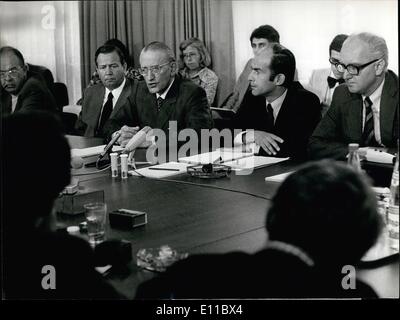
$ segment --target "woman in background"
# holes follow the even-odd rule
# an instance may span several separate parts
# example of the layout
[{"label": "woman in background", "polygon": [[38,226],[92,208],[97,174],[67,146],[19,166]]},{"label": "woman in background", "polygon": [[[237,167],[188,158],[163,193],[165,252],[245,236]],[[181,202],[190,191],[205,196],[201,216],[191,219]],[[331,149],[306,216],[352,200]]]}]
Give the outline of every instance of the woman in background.
[{"label": "woman in background", "polygon": [[204,89],[206,93],[209,105],[212,106],[214,102],[218,83],[218,76],[210,69],[208,67],[211,63],[211,58],[209,53],[202,41],[197,38],[189,38],[181,43],[179,48],[181,52],[180,56],[182,67],[180,74],[184,77],[189,79]]}]

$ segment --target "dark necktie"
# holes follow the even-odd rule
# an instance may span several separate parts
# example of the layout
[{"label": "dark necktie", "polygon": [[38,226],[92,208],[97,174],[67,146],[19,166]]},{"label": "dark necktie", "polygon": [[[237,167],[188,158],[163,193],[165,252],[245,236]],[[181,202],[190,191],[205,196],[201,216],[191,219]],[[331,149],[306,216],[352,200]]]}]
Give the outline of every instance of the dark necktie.
[{"label": "dark necktie", "polygon": [[267,111],[267,127],[269,130],[273,129],[274,125],[274,120],[273,109],[270,103],[269,102],[266,109]]},{"label": "dark necktie", "polygon": [[364,98],[365,113],[365,117],[364,128],[362,134],[362,142],[363,146],[373,146],[377,143],[375,143],[374,130],[374,122],[372,106],[372,102],[369,97]]},{"label": "dark necktie", "polygon": [[157,100],[157,111],[160,112],[162,105],[164,101],[164,99],[160,96]]},{"label": "dark necktie", "polygon": [[113,96],[111,91],[108,95],[106,103],[104,104],[101,116],[98,127],[97,131],[98,133],[102,130],[105,123],[108,119],[110,116],[113,109]]},{"label": "dark necktie", "polygon": [[338,79],[328,76],[327,79],[328,84],[329,88],[333,88],[336,84],[337,83],[341,84],[344,83],[344,79]]}]

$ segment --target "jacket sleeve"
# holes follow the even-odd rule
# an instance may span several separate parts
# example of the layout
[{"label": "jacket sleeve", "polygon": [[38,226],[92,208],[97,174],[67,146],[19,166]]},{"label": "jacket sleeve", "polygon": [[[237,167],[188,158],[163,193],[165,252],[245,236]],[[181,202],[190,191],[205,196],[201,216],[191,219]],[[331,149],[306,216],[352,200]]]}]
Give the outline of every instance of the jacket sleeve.
[{"label": "jacket sleeve", "polygon": [[331,106],[314,131],[309,141],[308,148],[308,154],[311,159],[331,158],[338,159],[345,159],[347,154],[347,144],[341,141],[342,140],[342,136],[340,128],[341,124],[341,104],[338,98],[337,91],[335,89]]}]

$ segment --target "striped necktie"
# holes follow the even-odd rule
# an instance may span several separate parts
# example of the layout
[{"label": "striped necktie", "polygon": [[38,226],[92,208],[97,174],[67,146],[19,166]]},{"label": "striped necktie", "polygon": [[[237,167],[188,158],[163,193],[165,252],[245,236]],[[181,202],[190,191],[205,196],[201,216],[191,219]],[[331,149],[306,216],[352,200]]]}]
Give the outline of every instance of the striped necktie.
[{"label": "striped necktie", "polygon": [[157,100],[157,111],[160,112],[162,106],[164,101],[164,99],[160,96]]},{"label": "striped necktie", "polygon": [[362,145],[365,146],[372,146],[376,145],[374,134],[374,122],[372,106],[372,102],[369,97],[364,98],[365,113],[365,117],[364,128],[362,134]]}]

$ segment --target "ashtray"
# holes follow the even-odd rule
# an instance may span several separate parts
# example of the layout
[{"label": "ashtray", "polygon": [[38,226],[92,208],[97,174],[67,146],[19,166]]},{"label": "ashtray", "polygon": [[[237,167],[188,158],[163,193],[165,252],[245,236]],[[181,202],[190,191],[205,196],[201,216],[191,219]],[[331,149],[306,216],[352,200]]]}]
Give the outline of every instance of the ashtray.
[{"label": "ashtray", "polygon": [[188,257],[188,253],[179,253],[178,251],[174,250],[168,245],[165,245],[158,248],[140,249],[137,254],[137,266],[152,271],[160,272],[164,272],[167,267],[180,260]]}]

